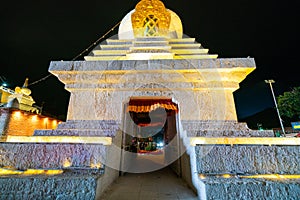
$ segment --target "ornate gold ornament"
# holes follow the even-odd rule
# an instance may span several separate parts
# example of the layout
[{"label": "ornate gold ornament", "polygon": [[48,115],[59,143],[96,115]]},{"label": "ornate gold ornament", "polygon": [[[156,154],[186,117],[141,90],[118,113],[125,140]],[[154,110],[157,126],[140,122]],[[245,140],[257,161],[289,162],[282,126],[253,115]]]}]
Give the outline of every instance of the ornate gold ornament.
[{"label": "ornate gold ornament", "polygon": [[135,10],[135,11],[131,16],[132,24],[135,36],[140,36],[138,37],[147,36],[166,36],[168,33],[169,28],[171,19],[171,15],[166,9],[163,3],[159,0],[142,0],[136,5]]}]

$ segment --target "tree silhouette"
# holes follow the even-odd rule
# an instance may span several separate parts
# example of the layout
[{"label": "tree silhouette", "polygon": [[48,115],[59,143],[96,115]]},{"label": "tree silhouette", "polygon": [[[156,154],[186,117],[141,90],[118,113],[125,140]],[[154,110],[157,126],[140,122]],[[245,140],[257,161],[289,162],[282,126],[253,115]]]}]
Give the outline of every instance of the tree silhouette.
[{"label": "tree silhouette", "polygon": [[300,86],[298,87],[294,87],[291,91],[285,92],[281,95],[277,97],[278,106],[279,112],[280,110],[281,115],[289,119],[290,120],[300,120]]}]

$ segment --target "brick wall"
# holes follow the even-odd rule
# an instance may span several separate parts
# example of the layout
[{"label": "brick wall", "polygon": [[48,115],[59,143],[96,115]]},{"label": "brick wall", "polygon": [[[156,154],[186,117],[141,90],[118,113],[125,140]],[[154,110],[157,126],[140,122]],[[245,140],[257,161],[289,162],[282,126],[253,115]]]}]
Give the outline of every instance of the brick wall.
[{"label": "brick wall", "polygon": [[1,131],[0,135],[5,135],[26,136],[32,136],[34,132],[34,130],[39,129],[56,129],[57,125],[62,121],[56,119],[28,112],[10,108],[2,108],[0,111],[0,131]]}]

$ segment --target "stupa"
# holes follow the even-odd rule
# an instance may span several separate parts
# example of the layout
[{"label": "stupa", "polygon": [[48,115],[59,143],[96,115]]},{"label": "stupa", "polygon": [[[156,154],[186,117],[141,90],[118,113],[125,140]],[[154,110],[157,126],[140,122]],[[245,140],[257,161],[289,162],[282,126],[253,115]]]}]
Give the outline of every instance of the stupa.
[{"label": "stupa", "polygon": [[[67,121],[54,130],[37,130],[32,138],[38,138],[35,143],[25,142],[16,145],[22,152],[22,159],[16,154],[0,164],[9,162],[13,167],[25,169],[32,168],[62,170],[60,175],[40,181],[42,188],[51,188],[49,195],[56,195],[61,189],[48,184],[49,179],[66,185],[63,193],[66,198],[79,199],[98,199],[109,184],[124,172],[142,173],[157,170],[168,165],[196,191],[200,199],[281,199],[287,196],[291,199],[299,195],[299,139],[289,138],[275,138],[272,131],[261,131],[249,129],[246,124],[238,122],[234,103],[233,92],[239,88],[239,83],[256,68],[254,58],[218,58],[217,54],[212,54],[193,38],[184,35],[181,21],[176,13],[166,8],[160,0],[141,0],[132,11],[127,14],[121,22],[117,37],[108,39],[86,56],[84,61],[52,61],[48,70],[62,82],[70,93]],[[140,145],[146,141],[148,144],[154,140],[158,144],[155,152],[162,152],[159,158]],[[139,159],[140,151],[151,154],[146,165]],[[39,152],[39,160],[31,154],[32,150]],[[66,181],[65,174],[77,173]],[[4,149],[7,155],[11,149],[8,144]],[[89,192],[83,193],[77,192],[80,187]],[[139,145],[133,148],[133,144]],[[15,182],[10,180],[11,185]]]},{"label": "stupa", "polygon": [[33,99],[31,95],[31,91],[28,87],[28,78],[26,78],[22,87],[17,86],[14,91],[12,91],[10,95],[8,95],[6,102],[5,100],[6,106],[4,107],[14,108],[38,114],[40,113],[40,109],[37,107],[32,105],[36,103],[35,102]]}]

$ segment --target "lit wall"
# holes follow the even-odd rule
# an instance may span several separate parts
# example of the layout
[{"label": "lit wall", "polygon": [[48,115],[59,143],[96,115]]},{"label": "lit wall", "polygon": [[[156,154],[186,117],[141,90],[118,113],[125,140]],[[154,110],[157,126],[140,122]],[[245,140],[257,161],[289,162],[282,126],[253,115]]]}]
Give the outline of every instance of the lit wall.
[{"label": "lit wall", "polygon": [[57,125],[62,121],[56,119],[28,112],[15,109],[8,108],[5,108],[1,109],[1,115],[0,117],[1,121],[0,126],[0,130],[3,132],[0,135],[6,135],[27,136],[32,136],[34,132],[34,130],[39,129],[56,129]]},{"label": "lit wall", "polygon": [[7,103],[8,97],[8,96],[12,95],[10,93],[6,92],[1,89],[0,92],[0,103]]}]

